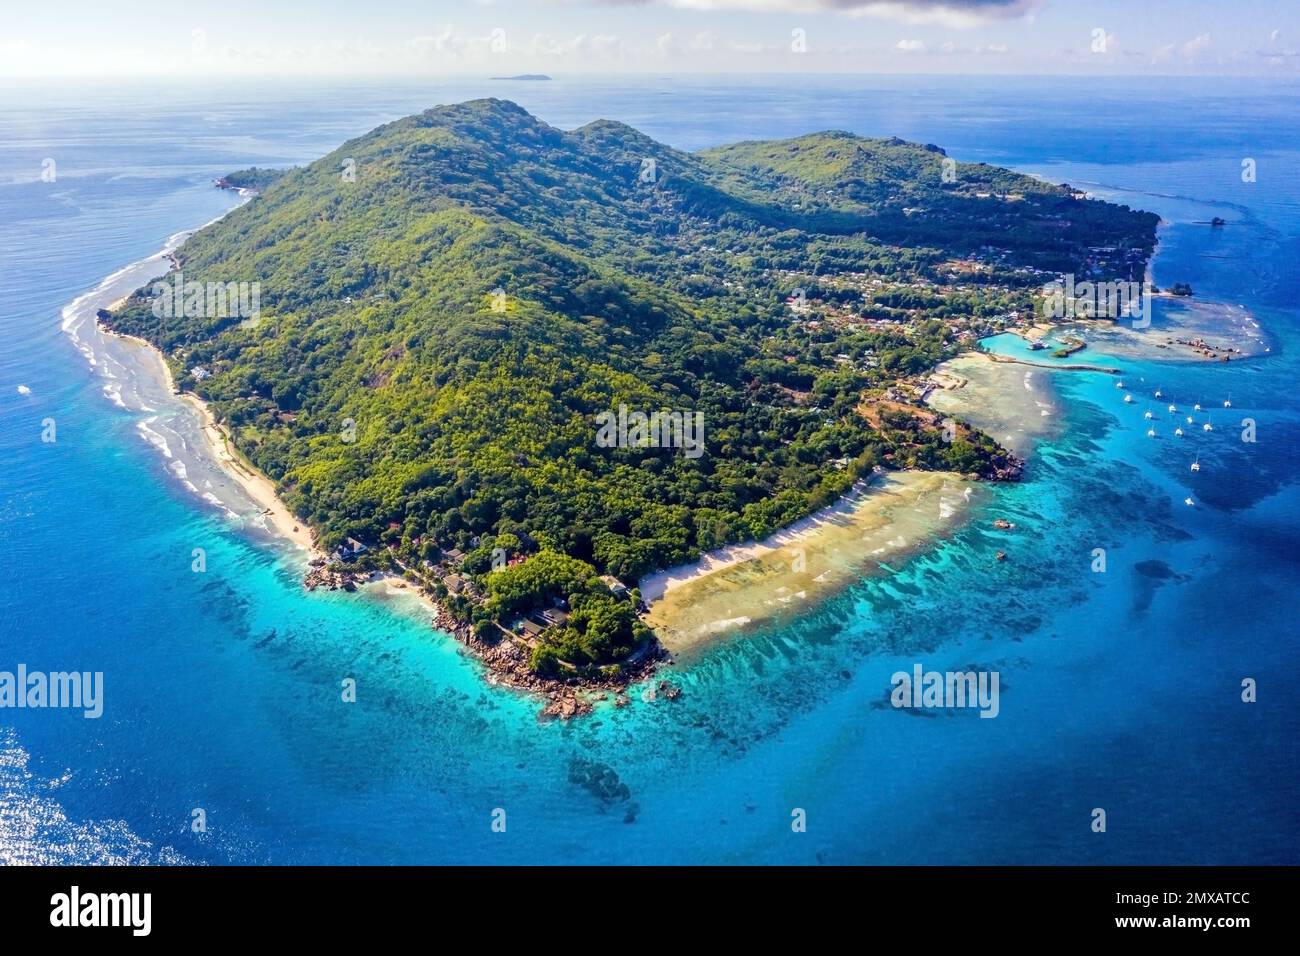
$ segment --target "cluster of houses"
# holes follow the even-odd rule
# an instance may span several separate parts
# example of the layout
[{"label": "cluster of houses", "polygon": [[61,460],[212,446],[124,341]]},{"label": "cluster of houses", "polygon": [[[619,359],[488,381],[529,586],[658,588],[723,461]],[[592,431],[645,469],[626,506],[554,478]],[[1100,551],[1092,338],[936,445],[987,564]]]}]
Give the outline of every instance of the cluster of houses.
[{"label": "cluster of houses", "polygon": [[[535,609],[514,619],[505,629],[511,636],[519,638],[531,646],[548,627],[561,627],[569,620],[568,602],[558,597],[553,600],[551,607]],[[600,579],[609,589],[616,599],[629,599],[632,592],[620,581],[611,575],[603,575]]]},{"label": "cluster of houses", "polygon": [[440,564],[428,561],[423,562],[434,578],[442,582],[449,594],[459,595],[477,601],[482,600],[483,593],[469,576],[460,574],[460,569],[466,557],[465,553],[456,547],[442,551],[443,558]]},{"label": "cluster of houses", "polygon": [[1085,261],[1085,268],[1091,276],[1120,275],[1127,274],[1130,280],[1145,274],[1146,254],[1142,249],[1111,246],[1094,246],[1089,248],[1089,254]]},{"label": "cluster of houses", "polygon": [[[951,263],[946,282],[939,283],[926,279],[916,279],[904,282],[883,279],[864,273],[849,273],[819,277],[818,281],[834,289],[855,291],[868,298],[875,294],[893,291],[913,291],[946,296],[956,294],[986,294],[990,288],[985,283],[960,281],[966,275],[988,271],[980,256]],[[826,326],[838,330],[853,328],[876,330],[896,328],[905,320],[900,317],[875,316],[867,317],[861,314],[861,301],[841,302],[830,300],[817,302],[816,314],[811,314],[809,305],[792,297],[787,303],[801,317],[800,324],[805,331],[815,332]],[[990,327],[1018,318],[1014,313],[993,318],[969,316],[951,316],[944,319],[960,337],[973,338],[988,334]],[[806,275],[788,270],[778,270],[779,274],[785,282],[797,284],[810,281]],[[926,308],[904,310],[912,317],[930,317]],[[1013,271],[1017,274],[1032,275],[1036,271],[1021,266]],[[835,361],[843,363],[849,360],[849,356],[837,356]],[[867,362],[863,367],[870,367],[875,363]]]},{"label": "cluster of houses", "polygon": [[[467,556],[459,547],[442,550],[440,560],[436,562],[428,560],[421,561],[425,575],[441,582],[449,594],[457,595],[481,603],[485,598],[483,591],[468,574],[462,573],[462,566]],[[512,620],[508,626],[501,623],[497,624],[508,636],[520,639],[531,647],[546,628],[563,626],[569,618],[568,602],[557,596],[550,607],[535,609]],[[357,539],[349,537],[328,558],[328,563],[350,563],[371,549]],[[603,575],[600,579],[617,599],[630,599],[631,591],[620,581],[611,575]],[[516,555],[506,563],[513,566],[527,559],[526,555]]]}]

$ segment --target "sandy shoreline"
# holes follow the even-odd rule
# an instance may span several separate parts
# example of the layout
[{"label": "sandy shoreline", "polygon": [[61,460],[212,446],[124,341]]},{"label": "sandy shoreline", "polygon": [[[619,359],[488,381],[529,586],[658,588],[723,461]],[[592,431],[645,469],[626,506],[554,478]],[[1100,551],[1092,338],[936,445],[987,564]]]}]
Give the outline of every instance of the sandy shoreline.
[{"label": "sandy shoreline", "polygon": [[263,507],[268,523],[283,537],[291,541],[310,556],[319,556],[314,544],[314,534],[305,522],[295,516],[279,497],[273,481],[245,460],[231,445],[229,434],[217,421],[210,407],[192,393],[181,393],[179,397],[203,418],[203,433],[210,453],[253,500]]},{"label": "sandy shoreline", "polygon": [[885,474],[836,503],[760,541],[731,546],[706,554],[700,561],[649,575],[639,582],[643,598],[650,606],[646,619],[668,651],[679,657],[698,652],[716,640],[817,601],[869,575],[884,572],[885,562],[903,559],[933,544],[937,539],[963,525],[978,498],[979,483],[946,472],[902,472]]},{"label": "sandy shoreline", "polygon": [[827,525],[842,522],[869,501],[873,490],[886,493],[894,487],[906,484],[910,478],[888,476],[875,485],[861,483],[837,502],[781,529],[761,541],[751,541],[727,546],[702,555],[698,561],[670,568],[641,578],[638,585],[644,601],[650,604],[699,577],[715,573],[795,545]]},{"label": "sandy shoreline", "polygon": [[[304,569],[311,559],[326,557],[314,544],[315,534],[306,522],[296,517],[278,494],[273,481],[244,458],[233,446],[228,432],[217,420],[210,406],[192,393],[178,391],[169,367],[160,351],[145,340],[101,327],[101,332],[134,345],[153,362],[172,393],[186,408],[199,417],[208,455],[261,509],[268,526],[275,534],[292,544],[299,551]],[[423,589],[395,573],[376,572],[360,584],[367,589],[383,588],[386,595],[411,597],[420,600],[430,615],[437,615],[439,605]]]},{"label": "sandy shoreline", "polygon": [[[100,286],[77,298],[64,309],[63,328],[94,369],[110,380],[104,393],[120,407],[150,415],[143,426],[179,412],[194,419],[194,431],[168,432],[173,447],[178,438],[187,449],[196,443],[184,441],[187,435],[203,436],[203,458],[230,480],[259,511],[257,524],[273,537],[290,543],[304,563],[317,555],[310,526],[296,517],[278,495],[273,481],[236,452],[210,407],[196,395],[179,391],[164,354],[146,339],[109,329],[99,319],[100,310],[113,312],[121,308],[139,289],[170,273],[175,264],[175,252],[195,230],[185,230],[169,237],[159,252],[123,267],[101,281]],[[176,458],[166,439],[150,440],[168,461],[168,471],[206,501],[234,518],[243,517],[228,504],[186,478],[188,469]],[[122,399],[126,385],[131,385],[131,402]],[[203,228],[222,219],[225,213],[197,228]],[[134,374],[125,378],[119,372],[129,368]],[[161,401],[173,406],[169,411],[160,407]],[[120,351],[103,348],[113,342]]]},{"label": "sandy shoreline", "polygon": [[[1271,337],[1244,307],[1163,294],[1156,296],[1165,300],[1156,322],[1144,330],[1105,320],[1070,319],[1049,324],[1042,321],[1005,332],[1029,343],[1043,343],[1048,348],[1015,356],[985,351],[967,352],[938,366],[929,376],[935,387],[925,399],[933,409],[970,422],[1022,457],[1029,457],[1036,442],[1056,429],[1061,410],[1049,377],[1056,372],[1120,373],[1122,369],[1091,360],[1090,353],[1100,352],[1105,361],[1130,359],[1161,362],[1230,361],[1262,357],[1271,351]],[[1085,347],[1064,358],[1052,359],[1052,346],[1081,341]]]},{"label": "sandy shoreline", "polygon": [[[188,410],[199,418],[208,457],[261,508],[268,527],[274,534],[295,546],[305,570],[310,559],[326,557],[314,546],[315,535],[306,522],[297,518],[278,495],[273,481],[244,458],[232,445],[227,431],[217,420],[210,406],[192,393],[177,391],[171,372],[161,352],[145,340],[113,331],[100,325],[100,330],[105,334],[132,344],[149,357],[170,391]],[[417,598],[432,617],[438,616],[439,605],[426,591],[398,574],[389,572],[375,572],[358,584],[373,595],[375,590],[382,589],[382,597]]]},{"label": "sandy shoreline", "polygon": [[189,409],[199,416],[210,457],[261,508],[268,525],[281,537],[295,545],[308,557],[317,556],[313,541],[313,535],[307,524],[294,516],[286,504],[279,498],[273,481],[245,460],[230,446],[229,437],[208,405],[194,394],[179,391],[163,354],[150,343],[138,337],[119,333],[101,325],[99,331],[135,347],[152,362],[171,393]]}]

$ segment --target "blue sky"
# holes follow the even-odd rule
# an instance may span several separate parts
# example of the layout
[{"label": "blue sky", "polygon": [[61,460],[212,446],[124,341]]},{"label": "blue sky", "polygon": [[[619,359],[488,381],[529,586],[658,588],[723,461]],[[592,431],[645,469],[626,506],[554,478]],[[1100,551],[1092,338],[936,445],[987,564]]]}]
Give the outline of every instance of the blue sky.
[{"label": "blue sky", "polygon": [[1033,74],[1155,74],[1295,76],[1300,72],[1300,3],[1292,0],[861,0],[381,0],[319,0],[309,3],[238,0],[190,0],[170,6],[153,0],[38,2],[8,3],[0,21],[0,76],[88,75],[197,77],[277,74],[323,76],[549,73],[854,72]]}]

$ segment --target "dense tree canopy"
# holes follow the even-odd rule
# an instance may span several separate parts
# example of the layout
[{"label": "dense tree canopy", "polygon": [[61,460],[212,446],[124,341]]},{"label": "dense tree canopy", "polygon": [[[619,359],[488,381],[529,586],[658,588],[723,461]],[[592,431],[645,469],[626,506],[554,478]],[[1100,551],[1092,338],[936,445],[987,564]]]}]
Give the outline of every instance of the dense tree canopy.
[{"label": "dense tree canopy", "polygon": [[[764,535],[828,502],[874,467],[950,468],[990,475],[1007,454],[978,432],[949,444],[919,419],[867,417],[861,402],[971,344],[956,332],[1026,306],[1028,292],[1050,271],[1094,269],[1092,246],[1117,247],[1130,267],[1151,252],[1155,218],[993,167],[956,164],[953,182],[938,148],[834,133],[687,154],[668,148],[621,124],[602,121],[568,132],[549,127],[510,102],[483,100],[439,108],[380,127],[308,166],[277,175],[254,169],[227,179],[260,187],[262,194],[188,240],[178,256],[187,281],[260,284],[260,322],[219,314],[156,315],[146,288],[111,320],[116,328],[146,337],[169,354],[181,384],[212,402],[242,451],[277,482],[287,502],[333,546],[349,535],[412,559],[506,534],[546,557],[489,577],[501,613],[591,574],[563,563],[566,556],[626,578],[695,557],[701,549]],[[703,455],[633,441],[606,448],[597,442],[596,415],[620,407],[703,416]],[[594,593],[565,628],[565,653],[594,661],[637,640],[625,613]],[[804,313],[786,303],[799,286],[809,306]],[[959,284],[950,278],[956,259],[970,266]]]}]

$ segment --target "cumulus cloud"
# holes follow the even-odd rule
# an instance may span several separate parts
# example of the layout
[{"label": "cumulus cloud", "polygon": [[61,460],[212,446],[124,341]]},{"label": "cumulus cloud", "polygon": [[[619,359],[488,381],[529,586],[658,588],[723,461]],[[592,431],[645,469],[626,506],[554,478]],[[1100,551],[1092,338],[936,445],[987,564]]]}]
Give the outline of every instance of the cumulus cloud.
[{"label": "cumulus cloud", "polygon": [[488,38],[472,38],[458,33],[450,27],[445,27],[437,33],[413,37],[405,44],[415,54],[425,57],[451,57],[458,58],[479,49],[485,49],[489,42]]},{"label": "cumulus cloud", "polygon": [[1179,59],[1189,63],[1198,59],[1211,47],[1211,37],[1209,33],[1204,32],[1183,43],[1169,43],[1156,48],[1152,53],[1150,61],[1152,65],[1163,65]]},{"label": "cumulus cloud", "polygon": [[[405,50],[422,60],[441,61],[466,65],[481,65],[497,62],[501,55],[562,59],[614,61],[625,59],[630,53],[623,40],[615,35],[582,33],[567,37],[556,37],[542,32],[525,37],[498,27],[489,33],[466,33],[449,26],[437,32],[411,38],[405,42]],[[657,41],[660,49],[673,42],[671,34],[666,34]],[[382,48],[377,54],[384,55]]]},{"label": "cumulus cloud", "polygon": [[1211,43],[1210,33],[1202,33],[1182,45],[1181,50],[1182,56],[1187,59],[1194,59],[1208,49]]},{"label": "cumulus cloud", "polygon": [[719,41],[717,35],[712,31],[702,31],[691,38],[686,48],[692,52],[712,52],[717,46]]},{"label": "cumulus cloud", "polygon": [[528,51],[539,56],[558,58],[576,57],[585,60],[619,60],[624,58],[628,51],[622,39],[617,36],[605,34],[579,34],[571,38],[559,39],[540,33],[533,36]]},{"label": "cumulus cloud", "polygon": [[773,48],[760,43],[749,43],[725,39],[712,31],[706,30],[687,37],[679,37],[670,32],[660,36],[655,45],[655,51],[661,55],[674,56],[725,53],[754,54],[771,51]]},{"label": "cumulus cloud", "polygon": [[1267,47],[1256,54],[1271,68],[1275,68],[1293,63],[1300,59],[1300,53],[1282,45],[1282,34],[1280,30],[1275,29],[1270,32]]},{"label": "cumulus cloud", "polygon": [[928,47],[923,41],[911,39],[904,39],[897,42],[894,48],[897,52],[924,54],[943,56],[964,55],[1001,55],[1009,52],[1009,48],[1004,44],[965,45],[949,40],[942,43],[935,47]]}]

